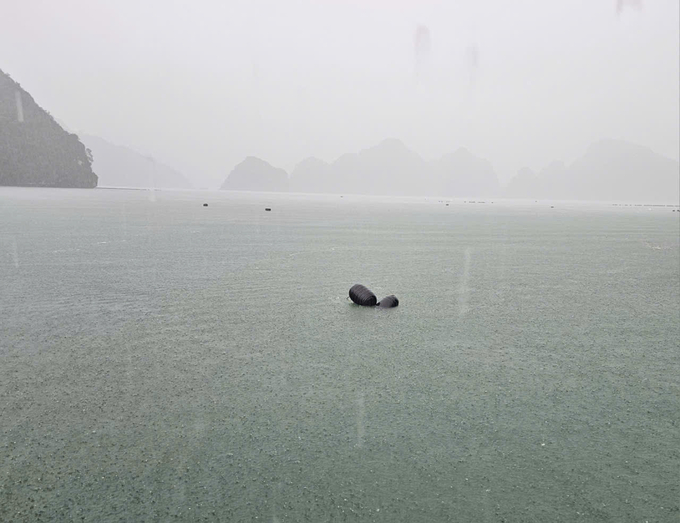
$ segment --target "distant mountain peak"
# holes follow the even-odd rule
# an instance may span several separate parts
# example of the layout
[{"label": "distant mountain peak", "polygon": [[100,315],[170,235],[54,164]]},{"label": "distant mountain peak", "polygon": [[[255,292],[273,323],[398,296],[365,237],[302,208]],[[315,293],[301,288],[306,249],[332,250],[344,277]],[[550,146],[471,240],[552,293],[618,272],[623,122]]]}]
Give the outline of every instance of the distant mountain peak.
[{"label": "distant mountain peak", "polygon": [[497,176],[491,163],[484,158],[478,157],[465,147],[460,147],[453,152],[446,154],[433,163],[442,187],[442,193],[447,196],[493,196],[499,192],[499,185]]},{"label": "distant mountain peak", "polygon": [[447,157],[454,157],[463,158],[478,159],[482,159],[476,155],[468,148],[464,146],[460,146],[454,151],[444,156]]},{"label": "distant mountain peak", "polygon": [[270,163],[262,159],[255,156],[249,155],[238,165],[258,166],[264,166],[273,167]]},{"label": "distant mountain peak", "polygon": [[439,195],[443,196],[470,195],[480,195],[489,196],[497,193],[499,188],[497,178],[490,163],[486,160],[475,156],[464,148],[433,162],[427,162],[417,153],[406,146],[403,141],[396,138],[388,138],[371,147],[362,150],[358,153],[344,153],[330,164],[319,160],[309,158],[299,163],[292,172],[290,181],[292,190],[303,192],[312,192],[399,195]]},{"label": "distant mountain peak", "polygon": [[553,162],[543,169],[535,179],[530,179],[520,173],[510,181],[506,189],[507,196],[558,199],[595,200],[606,201],[636,201],[677,203],[680,191],[680,164],[676,161],[657,154],[651,148],[619,139],[605,138],[590,144],[583,155],[568,166],[561,162]]},{"label": "distant mountain peak", "polygon": [[221,188],[229,190],[264,191],[283,192],[288,191],[288,176],[285,170],[280,168],[276,168],[266,161],[254,156],[247,156],[244,160],[235,166],[226,179]]},{"label": "distant mountain peak", "polygon": [[81,134],[81,140],[92,151],[93,161],[93,167],[100,177],[99,183],[101,186],[118,187],[152,188],[173,189],[189,189],[194,187],[181,173],[170,167],[126,146],[114,144],[101,137],[85,134]]}]

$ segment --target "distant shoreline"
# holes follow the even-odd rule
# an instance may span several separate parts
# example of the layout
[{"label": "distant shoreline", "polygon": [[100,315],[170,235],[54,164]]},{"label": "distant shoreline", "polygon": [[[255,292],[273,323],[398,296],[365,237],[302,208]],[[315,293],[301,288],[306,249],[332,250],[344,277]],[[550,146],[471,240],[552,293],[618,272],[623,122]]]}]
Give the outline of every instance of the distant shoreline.
[{"label": "distant shoreline", "polygon": [[114,190],[149,190],[153,189],[154,190],[159,190],[155,188],[128,187],[126,187],[120,186],[122,187],[112,186],[98,186],[94,189]]},{"label": "distant shoreline", "polygon": [[530,198],[524,198],[501,196],[483,198],[434,196],[385,195],[346,193],[329,193],[285,191],[261,191],[208,188],[164,188],[142,187],[108,186],[98,186],[93,188],[2,185],[0,189],[62,189],[89,190],[96,189],[105,190],[171,192],[201,193],[259,195],[274,197],[279,196],[289,196],[296,197],[305,196],[314,197],[355,199],[396,200],[421,201],[425,202],[471,206],[486,205],[507,203],[544,204],[594,205],[612,207],[645,208],[661,208],[680,209],[680,202],[673,203],[665,202],[644,203],[627,201],[579,200],[568,199]]}]

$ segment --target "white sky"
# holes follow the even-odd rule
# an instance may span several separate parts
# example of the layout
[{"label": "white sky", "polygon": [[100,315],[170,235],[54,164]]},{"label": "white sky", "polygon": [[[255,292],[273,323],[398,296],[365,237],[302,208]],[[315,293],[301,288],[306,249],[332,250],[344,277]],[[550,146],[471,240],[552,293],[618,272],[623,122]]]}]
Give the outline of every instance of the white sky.
[{"label": "white sky", "polygon": [[[0,0],[0,68],[12,75],[48,111],[71,127],[153,155],[201,185],[219,185],[234,165],[251,154],[288,169],[310,154],[331,161],[344,152],[354,152],[395,136],[429,160],[464,145],[493,163],[502,182],[508,180],[522,165],[538,169],[554,159],[573,160],[593,141],[605,137],[629,139],[678,160],[679,152],[679,0],[642,0],[642,9],[627,8],[618,16],[615,0],[223,0]],[[414,33],[421,23],[430,30],[432,45],[422,77],[415,76]],[[479,62],[476,70],[469,65],[469,48],[478,48]]]}]

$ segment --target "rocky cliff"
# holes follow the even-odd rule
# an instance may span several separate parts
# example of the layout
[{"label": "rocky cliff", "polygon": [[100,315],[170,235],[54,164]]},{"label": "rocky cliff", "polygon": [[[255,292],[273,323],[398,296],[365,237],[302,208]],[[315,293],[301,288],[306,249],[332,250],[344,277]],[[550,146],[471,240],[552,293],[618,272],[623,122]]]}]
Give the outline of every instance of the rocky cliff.
[{"label": "rocky cliff", "polygon": [[49,113],[42,109],[24,89],[7,74],[0,70],[0,185],[11,186],[62,187],[91,188],[96,187],[98,179],[92,169],[92,157],[77,136],[64,130]]}]

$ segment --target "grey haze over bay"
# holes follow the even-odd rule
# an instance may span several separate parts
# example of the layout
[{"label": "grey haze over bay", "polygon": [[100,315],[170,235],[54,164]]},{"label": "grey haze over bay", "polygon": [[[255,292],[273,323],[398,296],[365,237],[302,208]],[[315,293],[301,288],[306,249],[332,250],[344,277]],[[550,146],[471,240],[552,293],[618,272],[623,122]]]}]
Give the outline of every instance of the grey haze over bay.
[{"label": "grey haze over bay", "polygon": [[[75,132],[95,135],[145,153],[176,169],[197,186],[217,187],[244,156],[256,156],[288,171],[309,155],[331,162],[343,154],[371,147],[385,138],[397,138],[429,161],[464,146],[492,163],[502,183],[507,183],[523,166],[538,171],[554,160],[573,162],[594,142],[603,138],[622,139],[648,147],[669,158],[678,159],[679,70],[678,1],[627,2],[619,11],[615,0],[538,1],[503,2],[499,0],[436,2],[427,0],[229,1],[166,2],[161,0],[104,2],[27,0],[0,4],[0,46],[4,68],[44,107]],[[424,29],[429,45],[418,45],[416,38]]]}]

